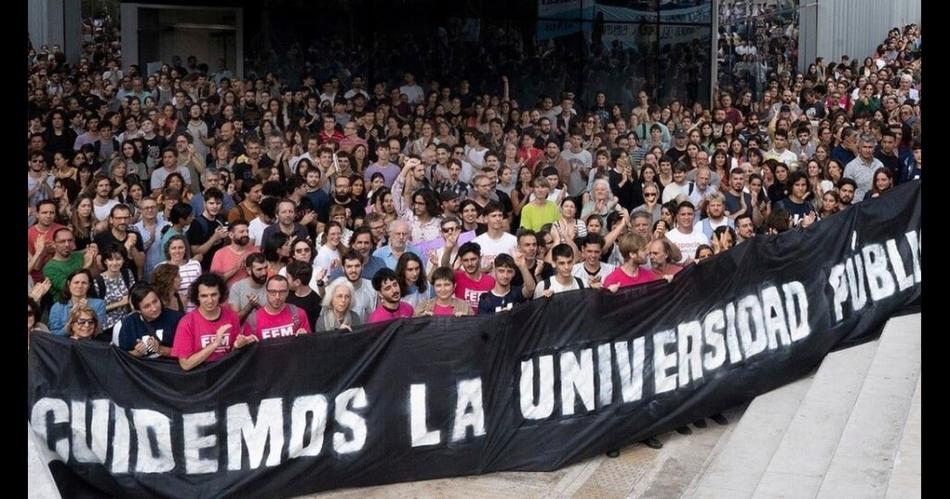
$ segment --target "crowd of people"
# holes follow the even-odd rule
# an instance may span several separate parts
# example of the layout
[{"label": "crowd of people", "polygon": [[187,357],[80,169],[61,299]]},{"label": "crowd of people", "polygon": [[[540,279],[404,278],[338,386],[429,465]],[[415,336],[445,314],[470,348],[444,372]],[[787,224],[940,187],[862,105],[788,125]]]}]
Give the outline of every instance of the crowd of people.
[{"label": "crowd of people", "polygon": [[601,94],[586,108],[579,107],[569,89],[533,102],[517,102],[505,76],[496,94],[471,87],[468,81],[418,82],[410,70],[397,82],[368,80],[355,71],[349,84],[305,74],[298,83],[269,77],[247,81],[188,57],[145,75],[138,66],[123,67],[116,53],[116,28],[100,29],[77,64],[68,65],[58,48],[41,47],[29,53],[28,277],[30,332],[110,342],[136,358],[173,358],[187,371],[259,340],[329,331],[355,331],[358,325],[417,316],[461,316],[503,313],[517,304],[587,287],[607,292],[665,278],[758,236],[803,228],[920,177],[920,31],[915,25],[891,29],[879,50],[858,67],[846,58],[834,65],[817,61],[803,75],[786,70],[769,78],[756,99],[750,85],[719,93],[712,109],[686,99],[655,103],[645,90],[630,107],[614,103]]}]

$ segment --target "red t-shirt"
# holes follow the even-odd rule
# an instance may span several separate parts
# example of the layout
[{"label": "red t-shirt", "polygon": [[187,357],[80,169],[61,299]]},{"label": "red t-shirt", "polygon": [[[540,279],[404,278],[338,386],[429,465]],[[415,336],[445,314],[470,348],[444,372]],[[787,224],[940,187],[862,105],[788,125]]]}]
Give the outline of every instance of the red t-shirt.
[{"label": "red t-shirt", "polygon": [[382,322],[400,318],[408,318],[414,316],[414,310],[412,306],[405,302],[400,301],[398,309],[394,311],[387,310],[380,302],[370,316],[367,322],[370,323]]},{"label": "red t-shirt", "polygon": [[637,276],[635,277],[628,275],[621,266],[617,268],[606,277],[602,286],[606,288],[618,282],[621,288],[637,285],[657,280],[658,278],[651,270],[644,267],[639,267]]},{"label": "red t-shirt", "polygon": [[[44,280],[42,270],[44,265],[51,259],[54,253],[49,251],[45,256],[41,258],[34,269],[31,273],[34,283],[38,283]],[[28,229],[28,252],[30,256],[35,255],[35,243],[41,235],[35,224]],[[53,237],[56,231],[63,227],[61,224],[53,223],[44,235],[46,244],[46,248],[54,248]]]},{"label": "red t-shirt", "polygon": [[283,309],[276,314],[271,314],[264,306],[251,313],[255,316],[256,326],[252,329],[250,320],[246,321],[244,325],[244,335],[254,334],[260,340],[264,340],[281,337],[295,336],[298,329],[303,329],[309,333],[312,331],[305,311],[301,309],[297,308],[297,321],[295,322],[290,309],[290,305],[285,305]]},{"label": "red t-shirt", "polygon": [[231,278],[226,281],[229,288],[242,279],[249,276],[243,263],[249,254],[261,252],[254,244],[249,244],[245,252],[239,255],[233,252],[229,246],[223,247],[214,254],[210,268],[210,271],[222,275],[239,265],[240,269]]},{"label": "red t-shirt", "polygon": [[479,281],[474,281],[462,270],[457,270],[455,273],[456,284],[455,295],[458,298],[469,302],[477,314],[479,299],[481,295],[493,289],[495,285],[495,279],[487,274],[483,273]]},{"label": "red t-shirt", "polygon": [[434,303],[433,310],[433,316],[454,316],[454,307],[450,306],[442,306]]},{"label": "red t-shirt", "polygon": [[219,328],[226,324],[231,324],[231,329],[227,332],[225,344],[218,347],[208,358],[205,362],[213,362],[225,356],[231,349],[237,337],[241,331],[239,317],[229,306],[220,306],[221,313],[217,320],[209,321],[203,317],[198,309],[194,309],[183,317],[177,328],[172,350],[172,356],[179,358],[186,358],[201,350],[213,341]]}]

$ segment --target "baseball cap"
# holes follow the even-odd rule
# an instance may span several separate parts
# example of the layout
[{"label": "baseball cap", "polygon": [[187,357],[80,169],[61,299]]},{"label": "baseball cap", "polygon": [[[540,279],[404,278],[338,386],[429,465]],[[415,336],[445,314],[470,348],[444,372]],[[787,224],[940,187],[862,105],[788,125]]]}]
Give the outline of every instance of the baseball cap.
[{"label": "baseball cap", "polygon": [[674,137],[678,139],[683,138],[687,138],[687,135],[684,129],[679,129],[675,132]]}]

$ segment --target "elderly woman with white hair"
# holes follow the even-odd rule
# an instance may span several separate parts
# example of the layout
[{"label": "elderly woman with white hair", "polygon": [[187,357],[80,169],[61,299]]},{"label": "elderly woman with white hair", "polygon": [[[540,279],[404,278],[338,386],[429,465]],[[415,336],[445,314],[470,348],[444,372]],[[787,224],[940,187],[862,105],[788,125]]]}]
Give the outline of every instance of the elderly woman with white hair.
[{"label": "elderly woman with white hair", "polygon": [[326,287],[320,316],[317,320],[314,328],[315,332],[326,331],[332,331],[338,329],[344,329],[352,331],[352,327],[362,324],[359,316],[352,310],[355,294],[355,289],[345,276],[341,276],[333,281]]},{"label": "elderly woman with white hair", "polygon": [[612,211],[616,209],[619,201],[617,197],[612,194],[608,180],[603,178],[594,180],[592,189],[590,194],[585,193],[583,205],[580,218],[585,219],[592,214],[596,214],[605,217]]}]

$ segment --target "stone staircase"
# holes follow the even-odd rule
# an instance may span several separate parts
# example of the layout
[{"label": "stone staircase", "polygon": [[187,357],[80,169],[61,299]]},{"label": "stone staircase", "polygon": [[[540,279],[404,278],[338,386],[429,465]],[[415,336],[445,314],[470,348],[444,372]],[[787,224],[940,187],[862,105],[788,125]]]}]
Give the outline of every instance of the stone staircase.
[{"label": "stone staircase", "polygon": [[921,338],[920,314],[892,318],[879,340],[833,353],[827,356],[815,374],[758,397],[751,403],[734,430],[681,497],[690,498],[761,498],[920,497],[920,384]]}]

